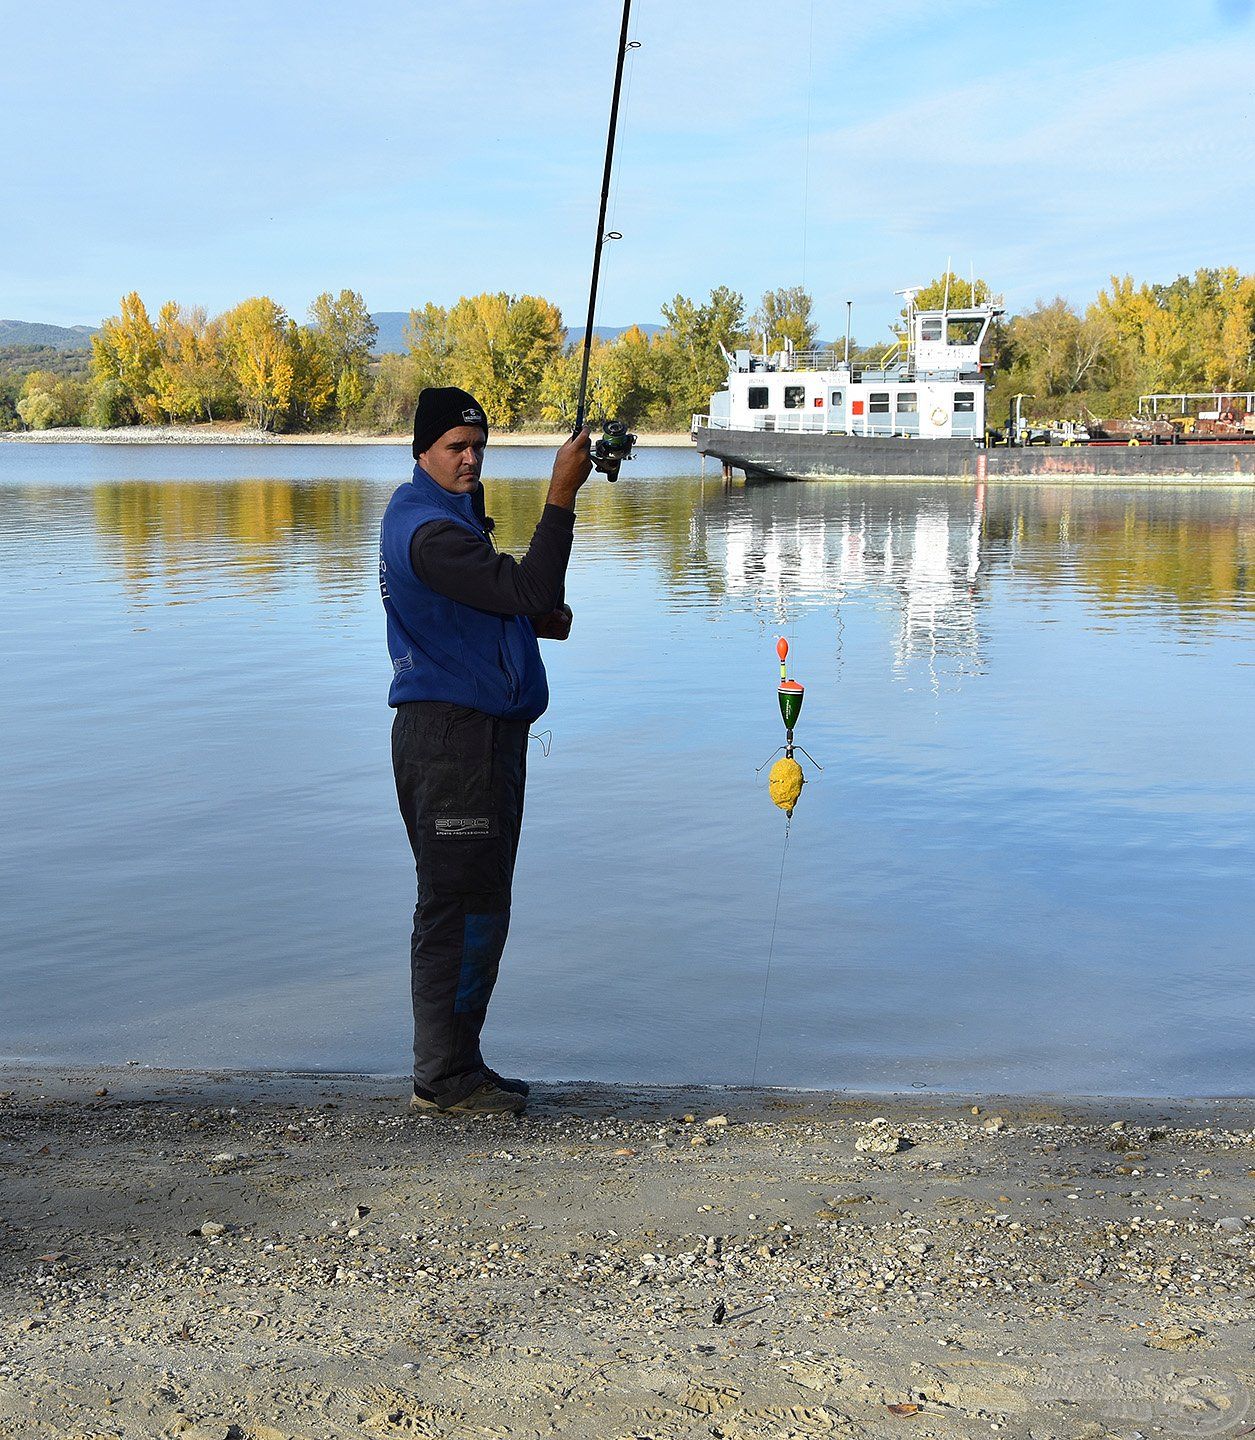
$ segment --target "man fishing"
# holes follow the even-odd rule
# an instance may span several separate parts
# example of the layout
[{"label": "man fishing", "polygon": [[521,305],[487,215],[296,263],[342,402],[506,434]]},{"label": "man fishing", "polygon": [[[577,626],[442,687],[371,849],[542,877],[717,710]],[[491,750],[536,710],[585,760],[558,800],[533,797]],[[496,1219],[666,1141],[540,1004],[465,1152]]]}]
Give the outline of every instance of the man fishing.
[{"label": "man fishing", "polygon": [[[522,819],[529,726],[547,709],[548,687],[537,637],[566,640],[573,616],[564,602],[564,580],[572,546],[576,496],[594,467],[588,430],[582,427],[557,453],[545,507],[522,560],[496,551],[480,479],[489,423],[479,402],[462,389],[443,387],[422,390],[415,413],[412,480],[393,493],[381,525],[380,580],[393,673],[388,703],[395,708],[391,748],[398,800],[416,862],[418,889],[411,946],[411,986],[414,1020],[414,1108],[440,1114],[518,1114],[525,1108],[529,1087],[524,1081],[504,1078],[485,1064],[479,1040],[508,932],[512,881]],[[599,460],[596,467],[614,478],[618,460]]]}]

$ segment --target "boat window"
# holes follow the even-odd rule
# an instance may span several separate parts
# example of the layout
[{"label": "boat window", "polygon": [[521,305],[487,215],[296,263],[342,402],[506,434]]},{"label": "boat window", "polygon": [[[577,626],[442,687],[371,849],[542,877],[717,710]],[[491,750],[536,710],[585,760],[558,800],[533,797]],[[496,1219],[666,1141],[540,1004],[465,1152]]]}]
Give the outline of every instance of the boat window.
[{"label": "boat window", "polygon": [[748,409],[768,409],[768,386],[750,386],[748,390]]},{"label": "boat window", "polygon": [[839,390],[832,390],[830,394],[830,404],[834,407],[841,407],[843,403],[843,392]]},{"label": "boat window", "polygon": [[869,414],[889,414],[889,392],[872,392],[869,396]]},{"label": "boat window", "polygon": [[947,344],[954,346],[965,346],[977,343],[984,323],[983,319],[958,317],[960,318],[949,318],[947,322]]},{"label": "boat window", "polygon": [[805,386],[786,386],[784,390],[784,408],[789,409],[805,408],[806,395]]},{"label": "boat window", "polygon": [[896,413],[916,413],[918,409],[917,392],[898,392],[896,399]]},{"label": "boat window", "polygon": [[954,413],[974,413],[975,407],[975,393],[971,391],[954,391]]},{"label": "boat window", "polygon": [[940,341],[942,337],[942,322],[940,318],[932,318],[921,321],[921,340],[926,341]]}]

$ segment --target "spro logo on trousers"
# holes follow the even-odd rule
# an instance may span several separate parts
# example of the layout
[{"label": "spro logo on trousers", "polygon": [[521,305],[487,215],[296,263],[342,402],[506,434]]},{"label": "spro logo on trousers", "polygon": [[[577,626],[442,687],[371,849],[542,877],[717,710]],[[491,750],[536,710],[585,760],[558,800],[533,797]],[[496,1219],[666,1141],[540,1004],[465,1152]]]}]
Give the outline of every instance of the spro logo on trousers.
[{"label": "spro logo on trousers", "polygon": [[492,836],[494,832],[493,817],[454,818],[448,817],[438,817],[433,820],[437,837],[457,838],[462,837],[471,838]]}]

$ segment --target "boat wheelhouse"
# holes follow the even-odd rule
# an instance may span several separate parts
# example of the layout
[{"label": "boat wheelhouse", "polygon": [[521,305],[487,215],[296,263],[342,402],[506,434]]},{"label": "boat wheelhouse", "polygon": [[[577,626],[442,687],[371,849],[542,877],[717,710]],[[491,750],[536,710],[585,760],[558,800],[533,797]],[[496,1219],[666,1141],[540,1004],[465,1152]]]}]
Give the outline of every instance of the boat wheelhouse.
[{"label": "boat wheelhouse", "polygon": [[907,322],[904,334],[877,363],[851,362],[847,352],[839,358],[836,347],[797,352],[790,346],[773,354],[756,355],[746,348],[724,353],[730,367],[726,387],[711,398],[710,414],[693,416],[693,429],[822,434],[862,437],[982,440],[985,426],[985,386],[981,348],[992,322],[1003,310],[995,304],[919,311],[914,305],[914,292],[907,291]]}]

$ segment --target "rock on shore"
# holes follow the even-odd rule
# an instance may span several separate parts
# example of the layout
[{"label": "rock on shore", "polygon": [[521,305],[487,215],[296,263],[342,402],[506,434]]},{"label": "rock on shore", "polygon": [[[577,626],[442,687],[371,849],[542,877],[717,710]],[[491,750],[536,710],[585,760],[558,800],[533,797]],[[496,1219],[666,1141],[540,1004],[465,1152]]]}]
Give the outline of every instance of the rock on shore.
[{"label": "rock on shore", "polygon": [[743,1440],[787,1436],[1048,1437],[1237,1436],[1254,1424],[1255,1103],[986,1100],[567,1086],[539,1087],[525,1119],[457,1121],[412,1116],[398,1102],[402,1086],[353,1077],[281,1077],[13,1068],[0,1073],[1,1434],[7,1437],[183,1436],[185,1440],[328,1440],[341,1437],[569,1437]]}]

